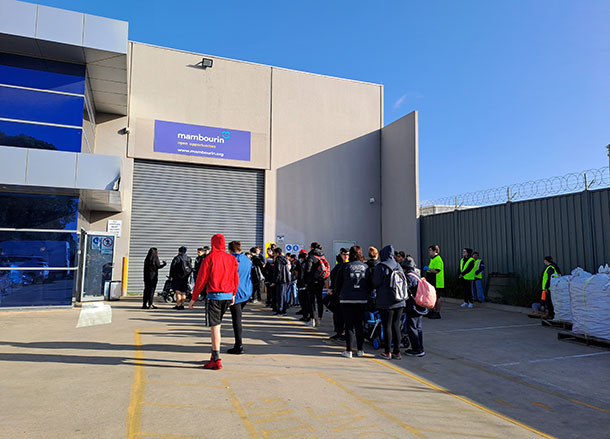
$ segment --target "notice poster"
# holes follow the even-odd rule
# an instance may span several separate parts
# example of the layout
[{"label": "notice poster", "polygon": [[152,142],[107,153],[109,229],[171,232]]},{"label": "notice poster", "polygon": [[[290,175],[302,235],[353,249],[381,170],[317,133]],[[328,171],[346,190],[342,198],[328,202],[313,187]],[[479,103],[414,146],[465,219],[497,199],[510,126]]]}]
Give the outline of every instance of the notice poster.
[{"label": "notice poster", "polygon": [[154,151],[158,152],[237,160],[250,161],[251,151],[251,133],[247,131],[203,126],[155,120]]}]

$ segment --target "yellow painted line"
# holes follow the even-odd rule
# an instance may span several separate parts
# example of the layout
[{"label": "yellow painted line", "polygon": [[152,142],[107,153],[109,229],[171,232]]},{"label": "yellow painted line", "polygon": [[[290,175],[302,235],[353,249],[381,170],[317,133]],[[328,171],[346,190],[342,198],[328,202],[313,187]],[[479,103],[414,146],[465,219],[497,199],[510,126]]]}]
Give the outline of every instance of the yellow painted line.
[{"label": "yellow painted line", "polygon": [[131,388],[130,401],[127,418],[127,439],[134,439],[138,438],[141,419],[141,403],[143,399],[145,388],[145,377],[143,361],[144,358],[142,348],[140,331],[137,328],[134,333],[135,353],[136,360],[135,365],[134,380]]},{"label": "yellow painted line", "polygon": [[175,408],[193,409],[200,410],[209,410],[226,411],[233,412],[234,409],[223,408],[219,407],[209,406],[191,405],[179,404],[164,403],[144,401],[140,405],[146,405],[162,407]]},{"label": "yellow painted line", "polygon": [[235,410],[239,415],[243,423],[250,438],[254,438],[259,439],[259,435],[256,429],[248,417],[245,411],[241,405],[235,394],[231,388],[227,379],[222,379],[223,384],[225,384],[227,390],[231,398]]},{"label": "yellow painted line", "polygon": [[338,387],[346,393],[353,397],[365,405],[371,408],[383,416],[389,419],[400,426],[406,430],[419,437],[425,437],[414,427],[403,422],[397,418],[391,415],[384,410],[378,407],[371,403],[367,400],[363,398],[359,395],[353,392],[341,384],[332,379],[321,372],[317,372],[319,376],[324,379]]},{"label": "yellow painted line", "polygon": [[535,401],[531,401],[531,404],[538,407],[542,408],[548,411],[552,411],[552,409],[548,406],[542,403],[541,403]]},{"label": "yellow painted line", "polygon": [[197,439],[200,437],[194,436],[173,435],[169,434],[159,434],[146,432],[142,432],[137,436],[142,437],[154,437],[158,438],[179,439]]},{"label": "yellow painted line", "polygon": [[518,407],[514,405],[502,400],[503,399],[497,398],[492,398],[492,400],[506,407],[513,408],[518,408]]},{"label": "yellow painted line", "polygon": [[568,397],[568,400],[576,404],[582,405],[589,408],[596,410],[601,412],[610,414],[610,410],[607,410],[590,404],[574,399],[569,399]]},{"label": "yellow painted line", "polygon": [[558,439],[555,437],[547,434],[522,423],[488,408],[474,402],[464,397],[460,396],[432,383],[393,366],[384,361],[373,359],[373,361],[383,366],[391,369],[397,372],[421,383],[433,389],[446,394],[490,414],[520,427],[547,439]]}]

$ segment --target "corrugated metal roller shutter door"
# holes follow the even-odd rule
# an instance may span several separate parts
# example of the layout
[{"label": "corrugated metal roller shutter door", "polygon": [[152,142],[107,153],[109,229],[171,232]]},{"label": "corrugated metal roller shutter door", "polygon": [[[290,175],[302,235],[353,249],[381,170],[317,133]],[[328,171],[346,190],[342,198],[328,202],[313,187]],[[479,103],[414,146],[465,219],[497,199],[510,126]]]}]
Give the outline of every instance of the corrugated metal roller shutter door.
[{"label": "corrugated metal roller shutter door", "polygon": [[187,246],[189,255],[194,261],[197,247],[209,245],[211,237],[218,232],[224,234],[227,241],[240,240],[244,250],[263,243],[264,211],[264,171],[139,160],[135,160],[133,188],[130,246],[128,275],[128,292],[140,293],[143,289],[143,262],[150,247],[158,248],[160,259],[167,261],[168,266],[160,271],[157,291],[161,288],[169,271],[169,264],[181,245]]}]

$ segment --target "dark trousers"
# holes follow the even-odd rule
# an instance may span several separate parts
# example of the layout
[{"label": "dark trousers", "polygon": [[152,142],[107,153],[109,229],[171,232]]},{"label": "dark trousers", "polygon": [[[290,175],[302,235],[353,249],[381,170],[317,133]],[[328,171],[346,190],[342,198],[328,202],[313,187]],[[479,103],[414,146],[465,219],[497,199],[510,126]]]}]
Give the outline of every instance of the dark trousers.
[{"label": "dark trousers", "polygon": [[423,341],[422,316],[407,305],[406,315],[407,331],[408,339],[409,337],[410,349],[411,349],[417,352],[421,352],[424,350],[423,345]]},{"label": "dark trousers", "polygon": [[261,283],[253,284],[253,292],[252,299],[254,300],[261,301],[262,299],[262,294],[266,285],[263,282],[259,282]]},{"label": "dark trousers", "polygon": [[276,311],[281,314],[286,314],[287,310],[288,300],[288,293],[289,295],[288,285],[285,283],[280,283],[275,286],[277,304],[276,302]]},{"label": "dark trousers", "polygon": [[246,305],[247,301],[239,303],[230,306],[231,315],[235,341],[234,347],[238,348],[242,347],[242,317],[243,309]]},{"label": "dark trousers", "polygon": [[153,280],[145,280],[145,285],[143,295],[143,306],[145,306],[150,307],[153,303],[154,294],[157,283],[157,279]]},{"label": "dark trousers", "polygon": [[332,297],[333,304],[332,305],[334,310],[333,313],[333,320],[334,330],[336,334],[343,334],[345,327],[343,310],[338,297],[336,293]]},{"label": "dark trousers", "polygon": [[364,338],[364,326],[363,328],[366,304],[353,304],[343,303],[340,308],[344,320],[345,332],[346,351],[351,351],[355,334],[357,350],[363,350]]},{"label": "dark trousers", "polygon": [[309,297],[305,288],[303,287],[299,287],[298,290],[298,298],[301,309],[304,313],[305,316],[305,314],[309,308]]},{"label": "dark trousers", "polygon": [[549,316],[552,320],[555,316],[554,311],[554,307],[552,301],[551,295],[551,291],[550,290],[546,290],[546,299],[541,303],[544,305],[546,313],[548,313]]},{"label": "dark trousers", "polygon": [[319,282],[313,282],[307,285],[307,289],[309,297],[309,304],[308,317],[315,318],[316,313],[315,310],[315,305],[317,301],[318,313],[318,318],[322,318],[324,312],[323,297],[323,283]]},{"label": "dark trousers", "polygon": [[463,299],[465,303],[473,303],[472,288],[472,281],[461,278],[460,280],[463,292]]},{"label": "dark trousers", "polygon": [[276,307],[276,299],[277,301],[276,294],[276,287],[269,284],[267,286],[267,290],[266,305],[272,307],[275,311]]},{"label": "dark trousers", "polygon": [[429,311],[428,315],[426,316],[431,317],[436,316],[440,316],[441,306],[441,302],[440,298],[442,297],[443,293],[443,288],[436,288],[436,293],[437,297],[435,305],[433,309]]},{"label": "dark trousers", "polygon": [[394,308],[396,309],[380,310],[380,314],[383,331],[383,341],[385,353],[389,354],[392,348],[393,343],[393,348],[392,353],[399,354],[400,352],[401,330],[400,330],[403,308]]}]

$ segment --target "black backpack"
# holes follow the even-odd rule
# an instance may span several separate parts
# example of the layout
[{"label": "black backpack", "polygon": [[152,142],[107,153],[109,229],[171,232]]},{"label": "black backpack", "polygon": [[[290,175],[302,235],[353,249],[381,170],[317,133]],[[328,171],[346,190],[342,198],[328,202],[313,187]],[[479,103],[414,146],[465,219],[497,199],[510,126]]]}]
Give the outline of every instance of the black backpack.
[{"label": "black backpack", "polygon": [[181,279],[184,279],[189,278],[192,273],[192,268],[190,258],[189,258],[185,256],[180,256],[181,261],[177,268],[177,273]]}]

